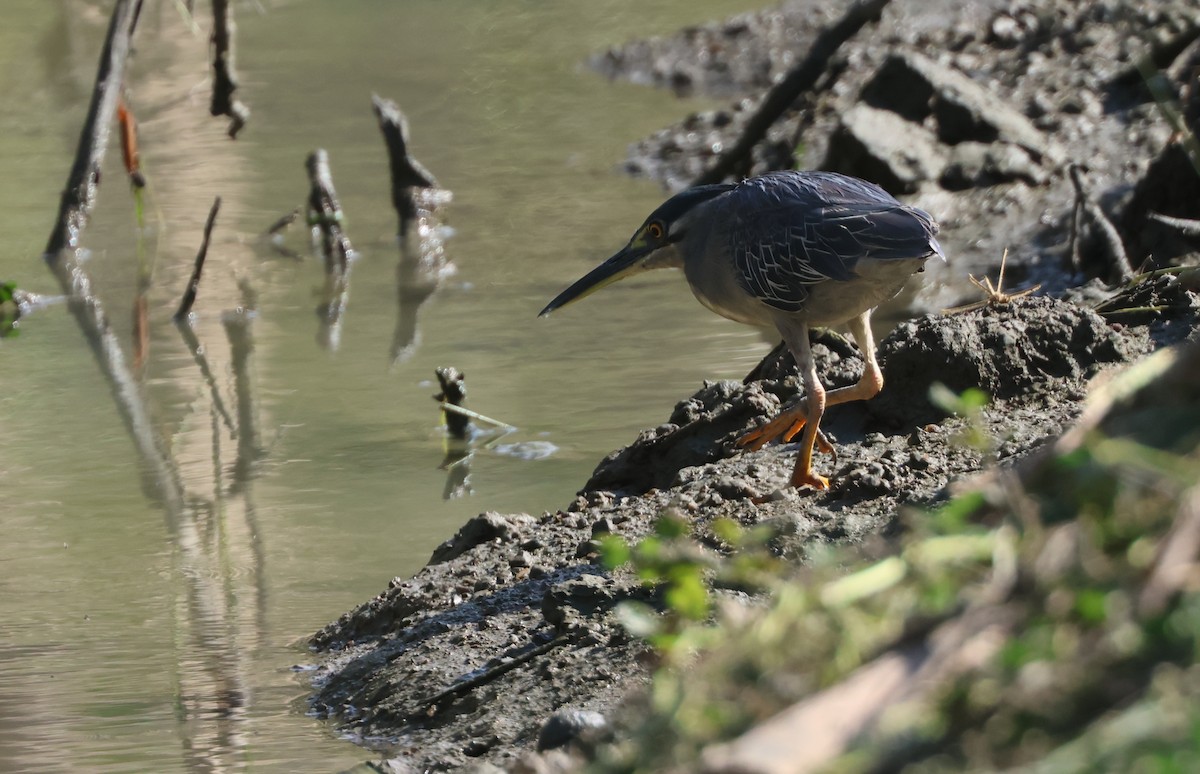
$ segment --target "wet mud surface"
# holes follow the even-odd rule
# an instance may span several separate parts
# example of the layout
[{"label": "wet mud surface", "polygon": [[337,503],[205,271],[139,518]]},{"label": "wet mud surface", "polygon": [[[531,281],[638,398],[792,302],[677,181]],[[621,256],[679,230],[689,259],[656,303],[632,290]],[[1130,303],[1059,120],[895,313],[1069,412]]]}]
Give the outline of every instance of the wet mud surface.
[{"label": "wet mud surface", "polygon": [[[833,479],[829,492],[783,490],[795,459],[791,445],[744,453],[734,439],[774,415],[800,389],[789,354],[773,352],[745,382],[711,382],[682,400],[669,417],[602,461],[574,501],[555,514],[479,514],[434,551],[429,564],[315,634],[310,642],[321,658],[311,709],[382,754],[393,771],[551,770],[537,750],[601,732],[623,698],[646,683],[652,661],[646,647],[617,623],[614,607],[624,599],[658,602],[633,576],[601,567],[596,539],[607,532],[637,540],[668,508],[687,515],[700,545],[719,546],[710,525],[719,518],[773,526],[773,550],[800,562],[814,541],[854,541],[887,533],[902,509],[932,506],[988,466],[1013,464],[1070,427],[1095,381],[1155,350],[1198,337],[1200,275],[1194,270],[1196,241],[1152,217],[1154,213],[1194,219],[1200,211],[1162,192],[1194,188],[1197,179],[1179,173],[1178,146],[1134,67],[1137,57],[1149,56],[1165,79],[1174,78],[1183,115],[1196,115],[1200,13],[1186,3],[993,3],[956,12],[937,24],[934,7],[897,2],[879,24],[845,45],[825,87],[777,125],[778,137],[802,137],[804,166],[831,168],[877,179],[939,217],[950,264],[941,271],[978,274],[991,268],[1009,245],[1009,282],[1044,281],[1041,293],[951,314],[929,313],[900,325],[879,343],[885,390],[872,402],[832,407],[821,426],[835,441],[837,460],[819,454],[815,468]],[[608,74],[677,88],[748,94],[750,104],[789,58],[786,50],[828,20],[809,15],[795,33],[782,33],[799,6],[790,6],[600,53],[593,64]],[[736,136],[740,119],[733,113],[691,118],[632,148],[629,168],[676,184],[710,161],[712,143]],[[935,380],[956,392],[978,387],[993,397],[977,420],[993,444],[986,454],[960,442],[968,422],[934,405],[928,396]],[[834,333],[821,333],[813,346],[826,387],[854,383],[862,369],[855,347]],[[1085,167],[1088,192],[1115,227],[1137,279],[1124,279],[1103,226],[1081,214],[1067,168],[1074,161]],[[756,152],[753,172],[772,162],[770,137]],[[939,298],[929,292],[917,302],[967,303],[980,297]],[[771,55],[755,58],[753,40],[764,41]]]}]

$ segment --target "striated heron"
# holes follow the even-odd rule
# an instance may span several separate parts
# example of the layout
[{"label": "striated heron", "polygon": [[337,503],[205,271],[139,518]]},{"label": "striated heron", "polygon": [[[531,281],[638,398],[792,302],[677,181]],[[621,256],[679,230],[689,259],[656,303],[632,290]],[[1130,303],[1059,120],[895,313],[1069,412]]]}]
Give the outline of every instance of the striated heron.
[{"label": "striated heron", "polygon": [[[812,471],[813,450],[834,451],[818,427],[827,406],[874,397],[883,385],[870,326],[871,310],[900,291],[909,276],[922,270],[928,257],[946,258],[936,238],[938,226],[927,212],[901,203],[873,183],[831,172],[781,171],[747,179],[739,183],[698,186],[676,194],[653,212],[621,250],[562,292],[541,311],[540,317],[624,277],[656,268],[682,268],[693,292],[703,305],[726,318],[749,324],[776,327],[798,363],[807,397],[786,407],[778,417],[739,438],[739,445],[756,450],[772,440],[788,441],[804,430],[790,485],[828,489],[828,479]],[[809,326],[828,326],[847,322],[865,360],[864,374],[856,384],[826,392],[817,376],[809,341]]]}]

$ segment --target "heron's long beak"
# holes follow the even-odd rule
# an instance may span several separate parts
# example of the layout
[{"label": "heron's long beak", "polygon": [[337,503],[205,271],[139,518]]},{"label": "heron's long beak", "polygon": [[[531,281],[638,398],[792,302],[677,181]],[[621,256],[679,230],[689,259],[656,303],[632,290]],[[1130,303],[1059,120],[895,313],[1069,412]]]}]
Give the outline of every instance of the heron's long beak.
[{"label": "heron's long beak", "polygon": [[555,298],[539,313],[539,317],[545,316],[557,309],[589,295],[602,288],[626,277],[652,269],[644,260],[653,250],[642,242],[636,241],[631,243],[574,283]]}]

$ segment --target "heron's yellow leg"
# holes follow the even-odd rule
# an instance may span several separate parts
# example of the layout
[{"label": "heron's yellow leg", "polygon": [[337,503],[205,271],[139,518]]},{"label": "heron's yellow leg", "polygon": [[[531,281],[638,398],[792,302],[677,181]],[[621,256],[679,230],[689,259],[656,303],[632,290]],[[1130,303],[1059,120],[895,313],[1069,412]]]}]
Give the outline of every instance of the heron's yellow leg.
[{"label": "heron's yellow leg", "polygon": [[828,479],[812,471],[812,459],[815,444],[820,433],[819,424],[826,404],[824,391],[816,380],[814,371],[813,378],[816,388],[808,390],[807,410],[799,455],[790,480],[790,485],[794,487],[809,486],[819,490],[829,489]]},{"label": "heron's yellow leg", "polygon": [[762,426],[746,433],[736,441],[739,446],[756,451],[775,439],[787,443],[803,430],[800,452],[791,480],[791,486],[811,486],[818,489],[827,489],[829,484],[826,478],[812,472],[812,460],[814,449],[833,455],[836,461],[836,450],[820,430],[819,424],[826,407],[852,401],[870,399],[880,392],[883,382],[882,373],[876,361],[869,311],[851,320],[850,328],[863,354],[865,364],[863,374],[856,384],[826,393],[817,378],[808,340],[806,327],[795,341],[788,342],[800,367],[808,397],[804,403],[787,408],[776,417]]}]

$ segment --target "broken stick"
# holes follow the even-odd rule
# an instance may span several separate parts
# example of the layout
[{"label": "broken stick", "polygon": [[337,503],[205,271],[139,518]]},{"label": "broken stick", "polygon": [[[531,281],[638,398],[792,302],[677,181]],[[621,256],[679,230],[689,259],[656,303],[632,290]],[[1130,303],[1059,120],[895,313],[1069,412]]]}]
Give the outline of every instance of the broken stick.
[{"label": "broken stick", "polygon": [[174,316],[174,321],[179,322],[185,320],[189,314],[196,298],[198,287],[210,242],[211,235],[220,206],[221,199],[218,195],[214,201],[207,219],[203,234],[201,246],[195,260],[193,271],[179,307]]},{"label": "broken stick", "polygon": [[211,40],[213,47],[213,90],[209,113],[214,116],[224,115],[232,119],[227,132],[230,138],[234,139],[250,118],[249,108],[234,96],[238,87],[234,66],[233,39],[235,27],[230,6],[228,0],[213,0],[212,4],[214,24]]},{"label": "broken stick", "polygon": [[399,219],[399,235],[405,236],[411,224],[418,218],[418,208],[412,189],[437,187],[437,183],[433,176],[409,153],[407,120],[394,101],[372,95],[372,104],[388,151],[392,201]]}]

